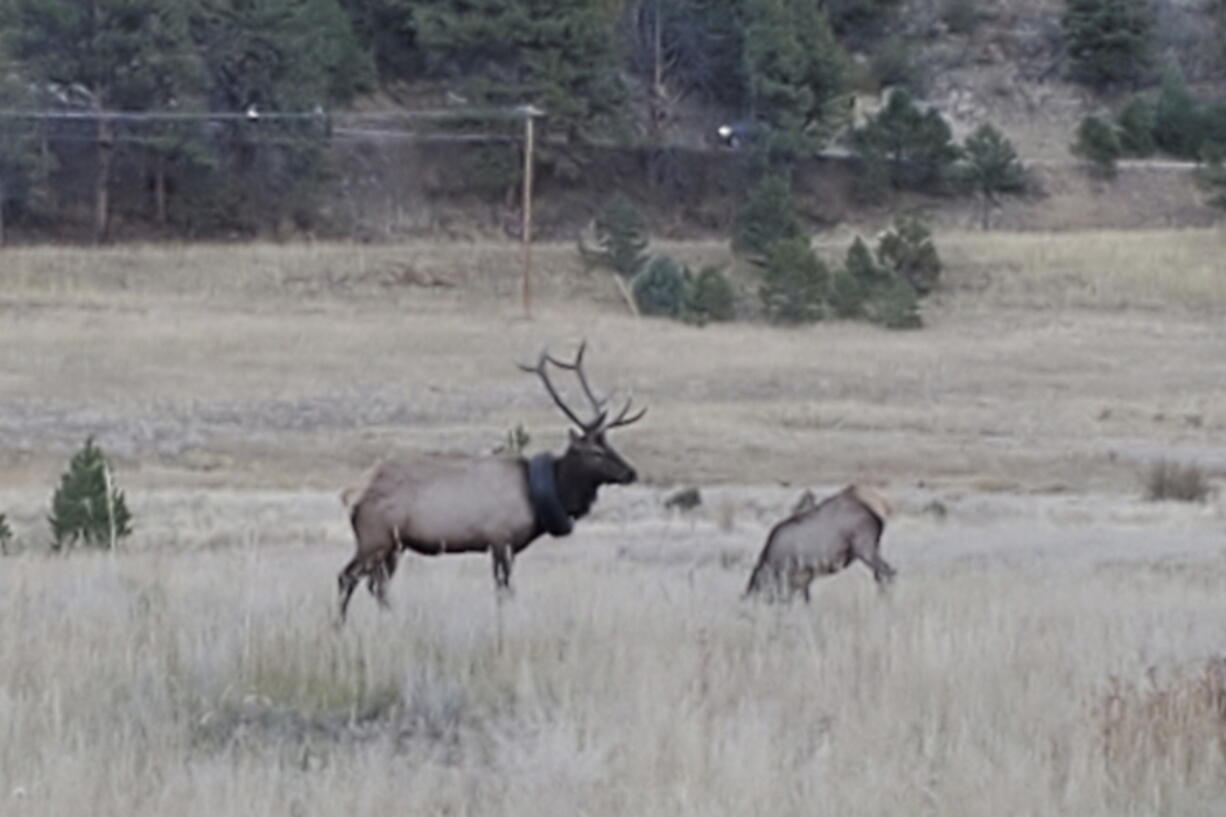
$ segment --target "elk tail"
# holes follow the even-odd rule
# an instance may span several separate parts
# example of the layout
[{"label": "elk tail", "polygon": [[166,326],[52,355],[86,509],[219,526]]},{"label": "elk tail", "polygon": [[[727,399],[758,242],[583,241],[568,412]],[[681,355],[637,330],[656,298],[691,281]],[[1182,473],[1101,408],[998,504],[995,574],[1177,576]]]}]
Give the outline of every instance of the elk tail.
[{"label": "elk tail", "polygon": [[868,509],[877,516],[883,527],[888,519],[893,515],[893,507],[886,497],[875,489],[868,486],[858,484],[851,486],[852,494]]}]

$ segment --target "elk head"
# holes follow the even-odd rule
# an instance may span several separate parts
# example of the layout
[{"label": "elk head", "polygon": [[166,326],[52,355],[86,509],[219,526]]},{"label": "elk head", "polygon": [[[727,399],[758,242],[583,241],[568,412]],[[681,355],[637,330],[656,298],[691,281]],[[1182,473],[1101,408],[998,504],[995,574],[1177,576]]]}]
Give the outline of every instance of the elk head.
[{"label": "elk head", "polygon": [[[588,383],[582,364],[587,342],[582,342],[572,361],[558,360],[543,350],[535,366],[519,365],[522,370],[537,375],[556,405],[574,424],[567,449],[557,461],[559,491],[568,510],[584,513],[594,498],[596,490],[601,484],[629,484],[637,479],[637,471],[609,443],[606,436],[612,429],[629,425],[641,419],[647,413],[645,408],[631,414],[632,402],[629,398],[611,419],[607,399],[598,398]],[[574,373],[592,411],[592,418],[585,420],[567,404],[550,380],[548,369],[549,365]]]}]

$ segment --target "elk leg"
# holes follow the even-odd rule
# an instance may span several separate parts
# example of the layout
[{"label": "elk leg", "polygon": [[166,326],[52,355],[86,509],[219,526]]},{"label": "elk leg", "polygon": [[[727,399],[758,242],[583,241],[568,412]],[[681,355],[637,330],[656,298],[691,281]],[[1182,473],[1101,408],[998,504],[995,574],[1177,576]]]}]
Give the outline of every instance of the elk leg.
[{"label": "elk leg", "polygon": [[897,571],[878,555],[875,555],[874,560],[871,565],[874,575],[874,579],[881,585],[885,585],[892,581]]},{"label": "elk leg", "polygon": [[362,564],[359,558],[355,556],[338,575],[339,611],[338,623],[344,623],[348,605],[355,588],[361,579]]},{"label": "elk leg", "polygon": [[879,586],[883,588],[892,581],[897,571],[890,565],[876,552],[873,552],[859,557],[864,564],[872,570],[874,579]]},{"label": "elk leg", "polygon": [[872,570],[875,581],[881,586],[887,584],[896,575],[896,570],[881,557],[879,549],[879,541],[876,536],[858,535],[853,538],[852,546],[855,556]]},{"label": "elk leg", "polygon": [[508,544],[492,545],[490,549],[492,560],[493,573],[497,590],[501,593],[510,591],[510,580],[514,555],[511,548]]},{"label": "elk leg", "polygon": [[388,550],[382,559],[378,561],[368,573],[367,583],[368,589],[382,608],[387,609],[391,607],[387,597],[387,585],[395,571],[398,558],[396,548]]}]

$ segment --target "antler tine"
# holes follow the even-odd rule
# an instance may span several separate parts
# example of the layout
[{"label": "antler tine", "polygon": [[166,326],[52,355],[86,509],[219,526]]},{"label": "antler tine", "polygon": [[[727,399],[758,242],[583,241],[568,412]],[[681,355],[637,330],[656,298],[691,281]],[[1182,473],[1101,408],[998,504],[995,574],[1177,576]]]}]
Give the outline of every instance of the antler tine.
[{"label": "antler tine", "polygon": [[642,419],[648,411],[648,407],[644,407],[632,416],[627,416],[633,404],[633,399],[629,398],[626,402],[622,409],[613,421],[602,427],[602,431],[607,431],[615,428],[629,425]]},{"label": "antler tine", "polygon": [[591,428],[598,428],[605,418],[605,414],[601,413],[596,420],[591,424],[583,422],[565,402],[550,381],[546,367],[549,362],[556,362],[548,355],[547,351],[542,351],[536,365],[530,366],[517,362],[517,366],[525,372],[537,374],[545,388],[557,406],[569,419],[586,432],[590,432]]},{"label": "antler tine", "polygon": [[[583,367],[583,358],[586,351],[586,340],[582,340],[578,348],[573,362],[561,361],[551,356],[546,356],[549,361],[560,368],[575,372],[577,378],[584,393],[592,407],[594,413],[603,423],[603,419],[607,414],[607,400],[601,400],[596,397],[587,380]],[[594,423],[593,427],[599,427],[601,423]]]}]

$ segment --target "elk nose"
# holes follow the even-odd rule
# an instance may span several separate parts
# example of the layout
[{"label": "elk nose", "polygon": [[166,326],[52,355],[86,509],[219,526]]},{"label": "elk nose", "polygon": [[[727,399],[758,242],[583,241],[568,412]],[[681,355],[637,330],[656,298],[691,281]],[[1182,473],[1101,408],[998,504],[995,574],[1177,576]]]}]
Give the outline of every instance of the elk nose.
[{"label": "elk nose", "polygon": [[637,471],[633,468],[628,468],[627,471],[626,476],[624,480],[624,484],[628,484],[636,482],[638,478]]}]

